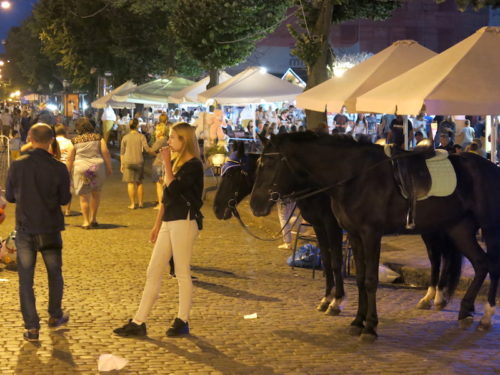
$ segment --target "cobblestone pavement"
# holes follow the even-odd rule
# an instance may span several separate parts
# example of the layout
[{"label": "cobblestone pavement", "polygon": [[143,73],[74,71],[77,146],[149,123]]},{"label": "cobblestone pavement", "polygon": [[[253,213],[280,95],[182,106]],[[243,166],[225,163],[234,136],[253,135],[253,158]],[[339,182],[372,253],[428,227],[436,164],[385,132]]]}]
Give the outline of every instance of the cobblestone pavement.
[{"label": "cobblestone pavement", "polygon": [[[365,344],[347,334],[347,328],[355,313],[357,295],[353,278],[347,281],[348,300],[340,317],[330,317],[314,310],[322,294],[323,280],[321,276],[312,279],[310,270],[290,269],[284,262],[289,253],[276,248],[277,244],[256,241],[244,233],[234,220],[219,223],[212,214],[210,196],[205,208],[206,224],[196,245],[192,273],[198,278],[195,282],[195,297],[191,320],[192,337],[171,339],[163,335],[177,308],[176,279],[166,279],[159,299],[148,322],[149,338],[144,340],[117,338],[111,332],[132,316],[139,302],[151,249],[147,239],[156,212],[150,208],[128,211],[125,188],[116,173],[106,182],[99,221],[104,228],[87,231],[80,229],[81,216],[69,217],[64,235],[64,271],[66,284],[64,304],[72,317],[66,329],[50,332],[46,325],[47,286],[45,269],[39,265],[36,276],[37,303],[43,321],[40,347],[24,342],[21,337],[23,330],[18,304],[17,274],[6,270],[0,271],[0,294],[2,322],[0,326],[0,374],[97,374],[97,357],[105,352],[125,357],[131,362],[119,374],[401,374],[500,374],[500,319],[496,317],[494,329],[485,333],[474,331],[478,319],[470,330],[459,330],[456,323],[458,304],[457,299],[444,311],[419,311],[414,307],[424,291],[383,284],[378,290],[379,338],[375,344]],[[13,226],[13,206],[7,209],[9,217],[1,227],[5,235]],[[146,183],[146,197],[154,198],[153,183]],[[266,221],[253,220],[254,227],[263,232]],[[244,320],[243,315],[258,313],[258,319]]]}]

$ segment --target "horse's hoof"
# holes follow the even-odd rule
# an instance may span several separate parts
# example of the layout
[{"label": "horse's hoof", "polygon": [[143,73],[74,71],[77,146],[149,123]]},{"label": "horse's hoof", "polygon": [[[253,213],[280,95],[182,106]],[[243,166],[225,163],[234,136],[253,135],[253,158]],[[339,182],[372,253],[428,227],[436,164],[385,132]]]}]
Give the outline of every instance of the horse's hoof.
[{"label": "horse's hoof", "polygon": [[360,336],[363,330],[363,327],[355,326],[353,325],[349,327],[349,335],[354,336]]},{"label": "horse's hoof", "polygon": [[492,324],[490,323],[486,323],[480,322],[477,328],[477,331],[483,332],[488,331],[492,328]]},{"label": "horse's hoof", "polygon": [[427,310],[431,309],[431,305],[430,301],[424,300],[420,300],[417,305],[417,309],[426,310]]},{"label": "horse's hoof", "polygon": [[330,302],[326,301],[324,302],[320,302],[320,303],[316,308],[316,310],[320,312],[324,312],[328,309]]},{"label": "horse's hoof", "polygon": [[375,342],[377,338],[377,335],[372,333],[362,333],[360,336],[360,341],[364,343],[368,343],[370,344]]},{"label": "horse's hoof", "polygon": [[448,303],[449,302],[445,300],[441,302],[435,304],[435,309],[438,311],[442,311],[447,305]]},{"label": "horse's hoof", "polygon": [[473,317],[469,316],[463,319],[459,320],[459,326],[460,328],[465,330],[469,328],[470,328],[473,323]]},{"label": "horse's hoof", "polygon": [[329,306],[325,313],[325,315],[336,316],[340,315],[341,311],[342,310],[338,307],[335,307]]}]

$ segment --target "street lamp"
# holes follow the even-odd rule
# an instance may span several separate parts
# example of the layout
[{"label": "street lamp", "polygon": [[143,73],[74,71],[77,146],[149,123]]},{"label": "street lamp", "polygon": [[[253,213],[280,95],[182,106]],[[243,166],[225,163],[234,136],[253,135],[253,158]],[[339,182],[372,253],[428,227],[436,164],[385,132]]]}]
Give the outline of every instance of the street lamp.
[{"label": "street lamp", "polygon": [[0,2],[0,8],[6,10],[10,9],[11,8],[11,4],[10,1],[6,0],[4,0]]}]

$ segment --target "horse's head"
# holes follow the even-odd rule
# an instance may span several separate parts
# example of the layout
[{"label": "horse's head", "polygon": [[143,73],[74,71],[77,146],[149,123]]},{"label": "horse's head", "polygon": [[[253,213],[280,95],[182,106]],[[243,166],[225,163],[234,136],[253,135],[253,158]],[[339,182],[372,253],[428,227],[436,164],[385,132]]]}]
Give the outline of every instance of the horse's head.
[{"label": "horse's head", "polygon": [[251,192],[254,180],[254,175],[256,167],[255,155],[249,155],[239,152],[233,152],[222,168],[221,180],[215,196],[213,208],[216,216],[219,220],[226,220],[232,217],[232,207],[234,207]]},{"label": "horse's head", "polygon": [[261,140],[264,146],[263,151],[257,165],[257,169],[255,181],[251,196],[250,205],[255,216],[265,216],[269,214],[271,209],[274,204],[285,196],[291,194],[302,184],[301,177],[290,164],[285,155],[283,142],[290,134],[284,134],[274,137],[273,135],[270,140],[263,138]]}]

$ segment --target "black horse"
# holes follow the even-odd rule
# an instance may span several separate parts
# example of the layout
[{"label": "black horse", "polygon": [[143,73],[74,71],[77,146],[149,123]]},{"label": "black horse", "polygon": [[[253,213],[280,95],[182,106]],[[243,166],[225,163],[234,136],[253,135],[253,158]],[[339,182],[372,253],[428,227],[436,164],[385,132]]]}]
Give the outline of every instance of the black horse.
[{"label": "black horse", "polygon": [[[316,309],[330,315],[338,315],[341,311],[342,303],[345,297],[344,285],[342,273],[342,243],[343,233],[330,208],[330,197],[326,194],[319,194],[297,202],[297,206],[300,210],[302,217],[312,225],[318,240],[323,267],[325,274],[325,293]],[[255,179],[255,174],[257,167],[257,160],[261,154],[245,154],[241,147],[233,155],[222,176],[221,182],[214,199],[214,211],[217,218],[227,220],[232,216],[231,207],[237,205],[240,201],[251,193]],[[334,295],[332,290],[335,285]]]},{"label": "black horse", "polygon": [[[378,322],[376,299],[381,236],[385,234],[405,232],[406,217],[408,204],[401,194],[395,182],[392,163],[379,145],[361,144],[348,137],[320,136],[310,133],[296,134],[286,134],[274,137],[266,144],[260,160],[250,202],[253,213],[257,216],[267,215],[273,203],[270,198],[287,190],[288,186],[295,181],[312,181],[315,186],[324,187],[330,196],[333,211],[341,226],[347,230],[350,236],[356,264],[356,277],[359,295],[358,310],[350,331],[352,335],[360,335],[364,341],[374,341],[377,336],[376,329]],[[500,189],[500,173],[492,163],[474,154],[450,155],[450,160],[457,175],[457,187],[451,195],[446,197],[431,197],[417,203],[415,233],[431,234],[440,231],[449,235],[455,246],[471,261],[476,275],[462,300],[458,318],[463,328],[472,325],[475,298],[489,271],[491,281],[485,313],[480,323],[480,328],[489,329],[495,310],[495,301],[500,273],[500,201],[497,193]],[[475,235],[478,227],[482,228],[488,251],[487,256],[477,242]]]},{"label": "black horse", "polygon": [[[342,230],[332,212],[330,205],[330,198],[325,192],[297,201],[297,204],[304,218],[312,224],[318,239],[325,274],[325,294],[317,307],[317,311],[325,311],[329,315],[338,315],[341,311],[341,305],[345,297],[341,272],[342,258]],[[461,254],[454,250],[454,246],[446,236],[438,233],[421,235],[426,245],[431,265],[431,283],[426,294],[419,302],[417,306],[422,309],[430,309],[433,298],[436,309],[443,309],[453,294],[458,284],[461,268]],[[253,187],[259,154],[245,154],[243,144],[236,145],[232,158],[226,163],[222,179],[214,200],[214,211],[217,218],[227,220],[232,216],[232,207],[236,205],[250,193]],[[312,184],[303,182],[301,186],[295,185],[295,181],[287,186],[289,190],[301,191]],[[332,292],[333,285],[338,285],[333,296]],[[443,262],[443,272],[441,272],[441,262]]]}]

